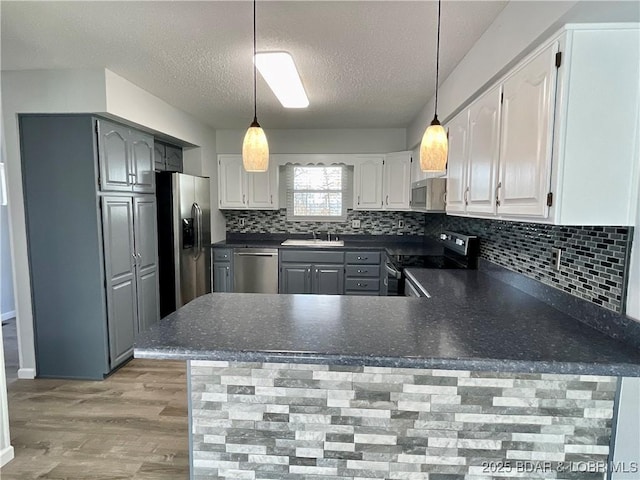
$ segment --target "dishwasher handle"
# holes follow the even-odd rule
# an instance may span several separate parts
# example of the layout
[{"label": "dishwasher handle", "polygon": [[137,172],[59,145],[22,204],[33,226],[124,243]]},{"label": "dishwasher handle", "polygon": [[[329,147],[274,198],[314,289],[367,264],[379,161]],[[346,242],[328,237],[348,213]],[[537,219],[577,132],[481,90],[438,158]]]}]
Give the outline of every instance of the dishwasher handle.
[{"label": "dishwasher handle", "polygon": [[236,256],[243,256],[262,257],[276,257],[279,255],[276,253],[247,253],[237,252],[233,254]]}]

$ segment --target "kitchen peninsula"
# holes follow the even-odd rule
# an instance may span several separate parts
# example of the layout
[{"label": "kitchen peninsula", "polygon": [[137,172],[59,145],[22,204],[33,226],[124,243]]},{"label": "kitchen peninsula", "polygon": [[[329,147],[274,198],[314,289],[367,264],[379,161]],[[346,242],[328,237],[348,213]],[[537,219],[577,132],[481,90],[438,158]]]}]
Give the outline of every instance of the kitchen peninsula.
[{"label": "kitchen peninsula", "polygon": [[[586,460],[602,466],[607,459],[618,376],[640,376],[640,351],[606,336],[482,271],[434,271],[427,286],[432,298],[241,294],[210,294],[192,301],[142,335],[135,348],[135,357],[189,360],[192,478],[335,478],[427,478],[426,472],[446,478],[487,478],[501,461],[506,468],[550,461],[546,478],[576,478],[575,473],[563,472],[570,461],[579,469]],[[580,479],[603,478],[603,472],[582,473]]]}]

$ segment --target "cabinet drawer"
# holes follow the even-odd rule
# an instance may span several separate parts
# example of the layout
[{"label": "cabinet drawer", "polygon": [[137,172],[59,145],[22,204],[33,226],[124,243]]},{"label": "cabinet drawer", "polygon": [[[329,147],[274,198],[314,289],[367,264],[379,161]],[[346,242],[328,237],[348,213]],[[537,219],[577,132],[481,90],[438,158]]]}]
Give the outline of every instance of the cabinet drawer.
[{"label": "cabinet drawer", "polygon": [[280,249],[280,256],[281,262],[291,262],[315,264],[338,263],[344,263],[344,252],[328,251],[321,251],[301,249]]},{"label": "cabinet drawer", "polygon": [[379,292],[377,291],[357,291],[353,290],[351,291],[347,291],[346,290],[345,295],[358,296],[380,296]]},{"label": "cabinet drawer", "polygon": [[380,252],[346,252],[346,264],[371,264],[375,265],[380,263]]},{"label": "cabinet drawer", "polygon": [[379,291],[380,284],[380,280],[378,278],[374,279],[347,279],[345,289],[347,292],[352,291]]},{"label": "cabinet drawer", "polygon": [[214,262],[229,262],[233,256],[232,249],[228,249],[214,248],[213,251],[213,256]]},{"label": "cabinet drawer", "polygon": [[346,266],[346,273],[347,277],[379,277],[380,273],[380,265],[361,265],[357,266],[351,265]]}]

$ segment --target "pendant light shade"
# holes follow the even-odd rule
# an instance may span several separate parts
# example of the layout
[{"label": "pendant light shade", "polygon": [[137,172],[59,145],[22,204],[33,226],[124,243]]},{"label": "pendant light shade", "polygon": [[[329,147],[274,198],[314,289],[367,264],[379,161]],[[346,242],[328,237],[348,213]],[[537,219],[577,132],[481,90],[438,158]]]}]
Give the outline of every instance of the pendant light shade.
[{"label": "pendant light shade", "polygon": [[420,167],[423,172],[432,173],[442,173],[446,171],[448,148],[448,142],[447,133],[438,120],[437,115],[439,68],[440,25],[441,17],[441,0],[438,0],[438,7],[437,38],[436,63],[435,105],[434,112],[434,117],[431,123],[427,128],[423,136],[420,148]]},{"label": "pendant light shade", "polygon": [[267,139],[263,130],[260,126],[257,120],[256,66],[254,61],[256,54],[256,0],[253,0],[253,57],[252,61],[253,67],[254,101],[254,118],[244,137],[242,151],[242,156],[244,169],[248,172],[264,172],[268,170],[269,158],[269,151]]},{"label": "pendant light shade", "polygon": [[243,163],[244,169],[248,172],[263,172],[268,169],[269,157],[269,149],[266,136],[263,130],[255,119],[248,129],[244,137],[242,152]]},{"label": "pendant light shade", "polygon": [[448,143],[447,134],[444,128],[440,124],[436,117],[432,122],[425,132],[423,136],[420,148],[420,167],[423,172],[434,173],[440,173],[446,170],[448,150]]}]

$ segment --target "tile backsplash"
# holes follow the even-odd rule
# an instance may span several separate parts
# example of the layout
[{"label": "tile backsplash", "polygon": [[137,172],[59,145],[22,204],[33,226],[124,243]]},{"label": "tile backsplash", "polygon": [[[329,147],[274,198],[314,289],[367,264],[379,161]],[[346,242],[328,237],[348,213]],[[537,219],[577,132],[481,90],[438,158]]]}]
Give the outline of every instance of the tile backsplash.
[{"label": "tile backsplash", "polygon": [[[307,222],[287,222],[285,208],[277,211],[223,211],[227,221],[227,233],[307,233],[323,231],[330,231],[340,235],[362,234],[381,235],[421,235],[434,238],[443,230],[450,230],[478,236],[480,240],[480,257],[615,312],[624,313],[627,276],[627,267],[634,227],[618,226],[561,226],[461,217],[413,212],[357,211],[349,210],[346,222],[317,223]],[[560,272],[553,268],[552,248],[562,248]],[[351,222],[358,219],[362,222],[360,228],[353,228]],[[404,221],[404,227],[398,227],[398,220]],[[245,225],[240,227],[240,219],[244,219]]]},{"label": "tile backsplash", "polygon": [[[286,208],[275,211],[267,211],[229,210],[223,211],[227,224],[227,233],[309,233],[323,231],[327,231],[338,234],[403,235],[424,235],[428,216],[418,212],[402,212],[362,211],[348,210],[346,222],[309,222],[287,221]],[[442,223],[444,215],[435,215],[437,219],[438,230]],[[360,228],[352,228],[352,220],[360,220]],[[399,221],[405,222],[403,227],[398,227]],[[240,219],[244,219],[244,226],[240,225]],[[428,222],[430,226],[434,222]]]},{"label": "tile backsplash", "polygon": [[[573,226],[560,226],[447,216],[445,222],[446,229],[478,236],[480,240],[480,257],[586,300],[615,312],[623,313],[624,305],[628,257],[630,252],[633,227]],[[560,271],[553,268],[552,248],[562,248]]]}]

